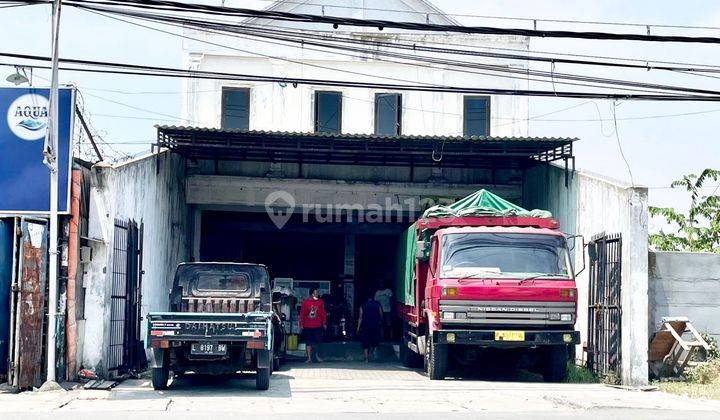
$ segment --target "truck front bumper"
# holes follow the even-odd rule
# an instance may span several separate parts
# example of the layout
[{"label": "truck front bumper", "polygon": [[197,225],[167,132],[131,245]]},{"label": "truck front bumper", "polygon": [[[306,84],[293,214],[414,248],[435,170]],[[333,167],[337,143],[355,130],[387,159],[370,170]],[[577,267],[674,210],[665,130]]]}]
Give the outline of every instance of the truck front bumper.
[{"label": "truck front bumper", "polygon": [[487,347],[529,347],[553,345],[574,345],[580,343],[580,335],[579,331],[570,331],[566,330],[554,331],[549,331],[545,330],[539,331],[528,330],[524,331],[524,339],[515,341],[501,340],[496,340],[496,332],[505,330],[439,330],[434,332],[433,339],[436,343],[452,345],[473,345]]}]

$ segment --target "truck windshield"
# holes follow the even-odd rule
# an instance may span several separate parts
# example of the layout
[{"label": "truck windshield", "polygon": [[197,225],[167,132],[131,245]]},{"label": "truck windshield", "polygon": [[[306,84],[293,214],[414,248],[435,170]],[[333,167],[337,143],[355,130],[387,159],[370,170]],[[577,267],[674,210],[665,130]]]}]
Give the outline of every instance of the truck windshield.
[{"label": "truck windshield", "polygon": [[455,233],[443,235],[441,246],[441,276],[448,278],[492,278],[537,276],[565,278],[569,277],[570,270],[569,260],[564,237],[553,235],[518,233]]}]

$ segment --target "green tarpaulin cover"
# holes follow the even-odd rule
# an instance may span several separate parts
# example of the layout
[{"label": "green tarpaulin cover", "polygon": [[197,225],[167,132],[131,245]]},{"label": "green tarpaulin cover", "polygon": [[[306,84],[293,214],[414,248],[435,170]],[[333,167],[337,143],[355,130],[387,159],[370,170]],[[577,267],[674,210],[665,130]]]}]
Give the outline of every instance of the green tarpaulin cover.
[{"label": "green tarpaulin cover", "polygon": [[468,216],[518,216],[548,218],[552,217],[550,212],[543,210],[527,210],[512,203],[486,190],[482,189],[448,206],[434,206],[426,210],[423,214],[423,218],[457,217]]},{"label": "green tarpaulin cover", "polygon": [[[544,210],[527,210],[512,203],[486,190],[482,189],[448,206],[433,206],[424,212],[422,218],[462,217],[475,216],[512,216],[550,218],[553,214]],[[404,232],[399,244],[397,259],[397,269],[396,295],[399,301],[407,305],[414,305],[415,286],[414,277],[416,241],[416,234],[415,223]]]}]

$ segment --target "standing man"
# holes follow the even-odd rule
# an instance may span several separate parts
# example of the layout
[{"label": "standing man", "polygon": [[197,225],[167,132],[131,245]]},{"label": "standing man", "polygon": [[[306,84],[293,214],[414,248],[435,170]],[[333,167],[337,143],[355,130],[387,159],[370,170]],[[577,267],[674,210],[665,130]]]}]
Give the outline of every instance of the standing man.
[{"label": "standing man", "polygon": [[[319,297],[318,288],[311,288],[309,297],[301,304],[299,321],[301,330],[306,346],[307,359],[306,363],[312,363],[313,359],[318,362],[323,362],[318,356],[323,336],[323,331],[326,327],[327,318],[324,303]],[[313,358],[313,346],[315,349],[315,354]]]},{"label": "standing man", "polygon": [[392,323],[393,321],[391,312],[392,308],[391,299],[394,293],[387,287],[385,282],[381,282],[379,287],[374,296],[374,300],[378,302],[382,310],[382,320],[383,324],[382,333],[383,338],[387,340],[392,338]]},{"label": "standing man", "polygon": [[375,350],[379,344],[382,327],[382,321],[383,315],[380,304],[370,294],[367,299],[361,306],[359,313],[357,332],[360,337],[366,364],[373,357]]}]

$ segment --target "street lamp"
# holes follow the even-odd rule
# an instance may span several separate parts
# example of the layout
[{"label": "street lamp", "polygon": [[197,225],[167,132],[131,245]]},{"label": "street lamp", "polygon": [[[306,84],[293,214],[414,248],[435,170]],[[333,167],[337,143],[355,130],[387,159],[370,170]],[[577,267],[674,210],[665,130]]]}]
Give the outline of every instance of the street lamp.
[{"label": "street lamp", "polygon": [[[24,68],[17,66],[15,66],[16,72],[10,75],[5,80],[17,86],[24,83],[27,83],[31,85],[30,79],[28,78]],[[21,72],[22,69],[22,74]]]}]

